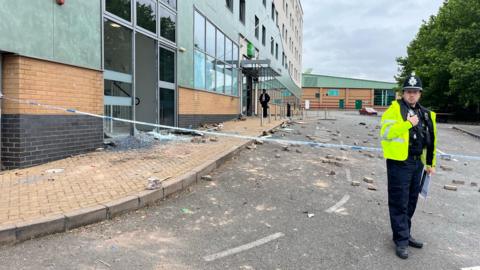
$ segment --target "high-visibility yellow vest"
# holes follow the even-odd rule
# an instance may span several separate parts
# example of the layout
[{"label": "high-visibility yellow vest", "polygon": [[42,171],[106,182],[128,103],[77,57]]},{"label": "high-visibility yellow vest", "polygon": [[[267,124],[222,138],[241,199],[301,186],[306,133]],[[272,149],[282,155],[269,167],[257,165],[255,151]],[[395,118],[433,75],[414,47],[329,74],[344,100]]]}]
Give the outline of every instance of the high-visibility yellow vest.
[{"label": "high-visibility yellow vest", "polygon": [[[402,116],[400,105],[397,101],[393,101],[390,107],[384,113],[382,117],[380,136],[382,140],[381,142],[384,158],[400,161],[404,161],[408,158],[409,142],[409,131],[412,125],[409,121],[405,121]],[[434,152],[431,167],[436,167],[436,152],[437,138],[436,115],[432,110],[430,113],[430,117],[433,123],[434,135]],[[424,165],[431,166],[426,163],[426,149],[424,149],[421,159]]]}]

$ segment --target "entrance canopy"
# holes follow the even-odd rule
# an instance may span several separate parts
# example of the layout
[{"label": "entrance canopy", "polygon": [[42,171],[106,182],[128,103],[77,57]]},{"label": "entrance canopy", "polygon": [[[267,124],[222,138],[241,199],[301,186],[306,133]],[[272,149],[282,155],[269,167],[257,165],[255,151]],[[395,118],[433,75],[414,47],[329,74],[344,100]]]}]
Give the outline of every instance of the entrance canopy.
[{"label": "entrance canopy", "polygon": [[262,77],[271,78],[279,76],[281,74],[271,67],[271,61],[267,59],[265,60],[242,60],[241,62],[241,66],[244,74],[251,76],[255,78],[260,78]]}]

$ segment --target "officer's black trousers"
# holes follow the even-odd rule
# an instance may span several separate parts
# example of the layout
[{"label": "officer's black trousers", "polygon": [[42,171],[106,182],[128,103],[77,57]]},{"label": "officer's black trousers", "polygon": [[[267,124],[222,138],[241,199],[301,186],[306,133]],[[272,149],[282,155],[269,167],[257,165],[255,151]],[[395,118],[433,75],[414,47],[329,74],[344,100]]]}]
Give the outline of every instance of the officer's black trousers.
[{"label": "officer's black trousers", "polygon": [[388,189],[388,200],[391,226],[393,233],[393,240],[397,246],[407,246],[411,228],[411,220],[414,214],[418,200],[418,196],[421,190],[421,178],[424,166],[419,158],[410,157],[405,161],[396,161],[387,159]]}]

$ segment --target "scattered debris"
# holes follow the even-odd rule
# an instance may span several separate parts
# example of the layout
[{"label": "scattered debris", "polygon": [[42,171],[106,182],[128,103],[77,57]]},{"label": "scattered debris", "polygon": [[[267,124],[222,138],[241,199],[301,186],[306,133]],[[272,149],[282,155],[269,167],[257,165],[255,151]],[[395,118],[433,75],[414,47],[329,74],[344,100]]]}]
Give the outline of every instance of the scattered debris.
[{"label": "scattered debris", "polygon": [[150,177],[149,179],[148,177],[148,181],[146,189],[149,190],[154,190],[158,189],[162,187],[162,183],[161,183],[160,179],[159,179],[155,177]]},{"label": "scattered debris", "polygon": [[191,143],[196,143],[198,144],[202,142],[204,138],[199,136],[195,136],[197,137],[193,137],[191,140]]},{"label": "scattered debris", "polygon": [[329,154],[325,157],[328,159],[335,159],[335,157],[333,155]]},{"label": "scattered debris", "polygon": [[453,171],[453,167],[452,167],[445,165],[441,165],[440,168],[445,171]]},{"label": "scattered debris", "polygon": [[451,161],[452,159],[450,155],[441,155],[440,157],[442,160]]},{"label": "scattered debris", "polygon": [[370,177],[364,177],[363,180],[365,182],[371,184],[374,182],[374,179]]},{"label": "scattered debris", "polygon": [[364,155],[370,158],[375,158],[375,155],[372,153],[365,153]]},{"label": "scattered debris", "polygon": [[251,145],[246,146],[247,149],[252,150],[256,149],[256,145],[255,144],[251,144]]},{"label": "scattered debris", "polygon": [[336,171],[332,170],[333,171],[330,171],[329,175],[336,175]]},{"label": "scattered debris", "polygon": [[365,126],[367,124],[364,122],[360,122],[359,125],[361,125]]},{"label": "scattered debris", "polygon": [[211,175],[205,175],[201,177],[202,180],[207,181],[212,181],[213,179]]},{"label": "scattered debris", "polygon": [[187,214],[193,214],[194,212],[187,208],[182,208],[181,211],[182,213]]},{"label": "scattered debris", "polygon": [[343,163],[336,161],[334,161],[333,164],[338,167],[343,167]]},{"label": "scattered debris", "polygon": [[360,182],[358,181],[352,181],[351,184],[353,186],[360,186]]},{"label": "scattered debris", "polygon": [[471,186],[473,187],[477,187],[478,185],[479,184],[475,182],[471,182]]},{"label": "scattered debris", "polygon": [[465,183],[465,181],[461,180],[452,180],[452,183],[455,184],[460,185],[464,185]]},{"label": "scattered debris", "polygon": [[282,150],[288,152],[290,151],[290,148],[287,146],[283,146]]},{"label": "scattered debris", "polygon": [[457,186],[449,185],[445,185],[444,188],[445,190],[456,191],[457,191]]},{"label": "scattered debris", "polygon": [[45,173],[55,174],[64,172],[64,169],[60,168],[56,169],[50,169],[45,171]]},{"label": "scattered debris", "polygon": [[364,142],[365,144],[370,142],[367,140],[363,140],[363,144]]},{"label": "scattered debris", "polygon": [[99,262],[104,265],[108,267],[109,268],[111,268],[111,265],[99,259],[95,260],[98,262]]},{"label": "scattered debris", "polygon": [[219,138],[218,140],[218,137],[214,136],[216,137],[211,137],[210,140],[212,142],[218,142]]},{"label": "scattered debris", "polygon": [[258,139],[253,142],[258,145],[262,145],[265,143],[261,140],[258,140]]},{"label": "scattered debris", "polygon": [[276,154],[275,157],[276,158],[280,158],[282,156],[280,154]]},{"label": "scattered debris", "polygon": [[299,149],[296,149],[297,154],[298,153],[302,153],[303,152]]},{"label": "scattered debris", "polygon": [[96,151],[100,151],[99,152],[104,150],[104,148],[97,148]]},{"label": "scattered debris", "polygon": [[375,185],[371,184],[369,184],[367,188],[368,188],[368,190],[376,191],[377,189],[377,187]]}]

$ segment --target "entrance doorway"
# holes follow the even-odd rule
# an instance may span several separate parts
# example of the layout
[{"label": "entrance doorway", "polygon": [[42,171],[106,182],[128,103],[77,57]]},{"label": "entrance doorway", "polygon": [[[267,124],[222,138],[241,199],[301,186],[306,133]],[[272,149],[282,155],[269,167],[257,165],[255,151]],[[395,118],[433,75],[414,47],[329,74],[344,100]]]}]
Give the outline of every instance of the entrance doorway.
[{"label": "entrance doorway", "polygon": [[158,114],[159,124],[164,125],[171,126],[175,126],[175,120],[176,110],[175,105],[176,95],[175,91],[176,87],[176,78],[175,74],[176,66],[176,55],[175,50],[163,46],[159,46],[159,92],[158,90],[159,105]]}]

